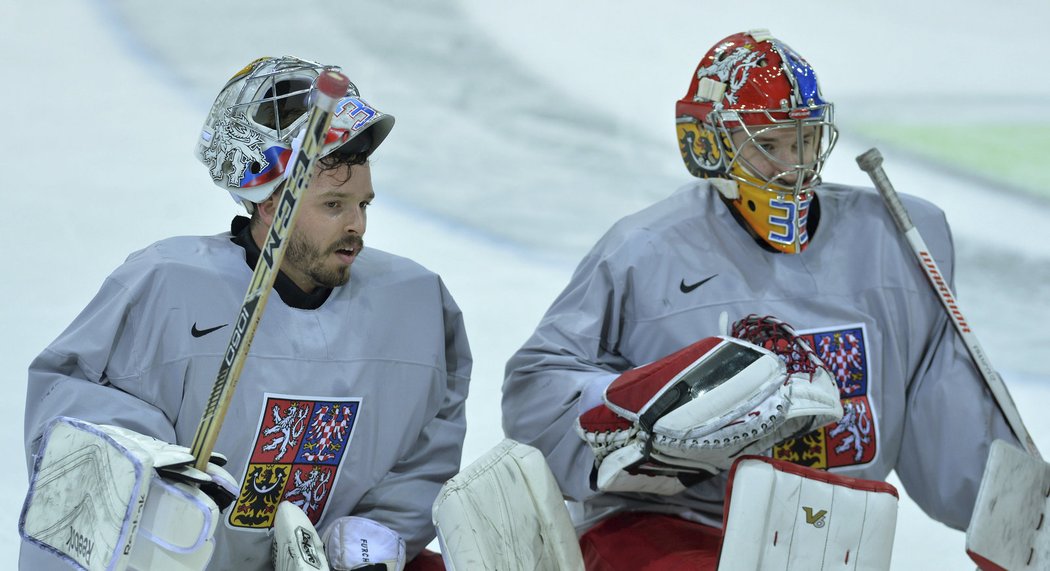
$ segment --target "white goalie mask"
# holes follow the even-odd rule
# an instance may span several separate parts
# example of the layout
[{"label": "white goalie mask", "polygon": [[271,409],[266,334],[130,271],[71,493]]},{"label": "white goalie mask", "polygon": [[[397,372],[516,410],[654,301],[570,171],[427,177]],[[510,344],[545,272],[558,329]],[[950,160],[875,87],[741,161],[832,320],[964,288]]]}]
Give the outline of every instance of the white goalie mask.
[{"label": "white goalie mask", "polygon": [[[216,98],[202,128],[195,155],[207,167],[214,182],[251,210],[253,205],[268,198],[286,177],[296,139],[304,129],[316,79],[323,71],[340,69],[289,56],[279,58],[265,57],[257,59],[232,76]],[[362,99],[355,85],[350,83],[346,95],[338,102],[321,154],[321,158],[337,150],[360,154],[366,159],[385,138],[394,124],[394,117],[380,112]]]}]

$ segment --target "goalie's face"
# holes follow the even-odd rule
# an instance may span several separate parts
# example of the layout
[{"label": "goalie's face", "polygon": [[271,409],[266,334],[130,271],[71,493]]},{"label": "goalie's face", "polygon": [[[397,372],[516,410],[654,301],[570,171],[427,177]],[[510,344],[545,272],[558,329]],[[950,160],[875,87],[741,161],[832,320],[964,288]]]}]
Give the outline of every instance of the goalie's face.
[{"label": "goalie's face", "polygon": [[[299,288],[308,293],[318,287],[333,288],[346,284],[350,276],[350,267],[364,247],[363,240],[367,222],[366,211],[374,196],[368,164],[317,170],[300,201],[299,212],[280,268]],[[265,234],[274,217],[281,193],[275,194],[259,205],[260,216],[266,227],[261,230],[262,241],[257,234],[257,242],[265,245]]]},{"label": "goalie's face", "polygon": [[733,144],[736,150],[734,170],[741,168],[744,172],[738,172],[750,183],[762,189],[777,191],[791,191],[794,195],[815,185],[819,169],[818,164],[821,136],[820,128],[813,125],[789,125],[765,125],[734,129],[731,133]]},{"label": "goalie's face", "polygon": [[829,148],[821,143],[827,132],[822,126],[788,121],[765,125],[749,125],[733,129],[729,134],[733,154],[729,170],[730,178],[736,181],[739,194],[730,203],[754,235],[774,250],[785,253],[799,253],[807,247],[809,238],[807,229],[809,207],[814,195],[812,190],[819,182],[819,170]]}]

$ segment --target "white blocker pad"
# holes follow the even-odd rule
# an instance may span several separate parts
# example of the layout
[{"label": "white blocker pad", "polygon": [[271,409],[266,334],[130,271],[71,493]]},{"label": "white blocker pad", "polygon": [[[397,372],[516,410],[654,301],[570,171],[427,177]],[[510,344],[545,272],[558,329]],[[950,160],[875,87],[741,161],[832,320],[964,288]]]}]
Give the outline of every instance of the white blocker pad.
[{"label": "white blocker pad", "polygon": [[96,425],[61,417],[49,427],[41,441],[37,461],[19,522],[19,531],[22,537],[76,566],[91,570],[125,570],[145,504],[153,468],[148,458],[143,458],[117,444]]},{"label": "white blocker pad", "polygon": [[583,570],[583,562],[578,540],[560,491],[541,453],[535,448],[506,439],[448,481],[442,488],[434,504],[433,517],[446,568],[451,571],[467,571],[479,569],[497,569],[501,571],[531,570]]},{"label": "white blocker pad", "polygon": [[849,570],[880,571],[889,569],[897,515],[898,497],[895,488],[888,483],[844,477],[764,457],[746,456],[736,462],[731,471],[724,517],[724,534],[718,569],[722,571],[787,571],[803,569],[810,571]]},{"label": "white blocker pad", "polygon": [[214,549],[212,536],[218,521],[218,510],[214,502],[196,486],[168,481],[156,476],[155,464],[172,461],[172,454],[146,448],[153,439],[128,437],[121,430],[60,416],[49,425],[41,442],[33,475],[19,524],[22,537],[63,559],[75,567],[92,570],[132,570],[163,569],[171,571],[204,569]]},{"label": "white blocker pad", "polygon": [[971,521],[966,533],[966,548],[969,555],[983,570],[1050,569],[1050,522],[1044,520],[1050,509],[1050,464],[997,439],[992,445]]}]

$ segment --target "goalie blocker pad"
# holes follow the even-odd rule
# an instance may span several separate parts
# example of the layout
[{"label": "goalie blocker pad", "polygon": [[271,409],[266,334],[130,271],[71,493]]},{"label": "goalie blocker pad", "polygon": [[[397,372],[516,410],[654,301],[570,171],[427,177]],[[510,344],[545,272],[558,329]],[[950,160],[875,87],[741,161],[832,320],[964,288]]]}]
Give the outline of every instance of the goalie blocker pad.
[{"label": "goalie blocker pad", "polygon": [[996,440],[992,444],[971,520],[966,532],[966,547],[968,555],[984,571],[997,571],[1013,569],[1050,569],[1050,522],[1044,521],[1050,509],[1050,465],[1000,440]]},{"label": "goalie blocker pad", "polygon": [[534,569],[583,570],[583,560],[575,531],[571,522],[560,491],[541,453],[532,447],[506,439],[498,445],[466,467],[443,486],[434,504],[433,519],[446,568],[450,571]]},{"label": "goalie blocker pad", "polygon": [[42,437],[27,495],[19,521],[19,532],[21,537],[79,568],[91,570],[122,569],[126,567],[148,493],[153,467],[149,459],[140,457],[120,445],[95,425],[68,418],[59,418],[50,425]]},{"label": "goalie blocker pad", "polygon": [[724,535],[719,558],[719,571],[859,570],[874,571],[889,569],[897,515],[898,497],[896,489],[888,483],[840,476],[767,457],[745,456],[735,462],[730,472],[724,516]]},{"label": "goalie blocker pad", "polygon": [[105,427],[72,418],[59,417],[50,424],[42,437],[30,485],[19,521],[19,532],[24,540],[41,548],[79,569],[98,570],[149,569],[203,569],[210,559],[214,546],[211,538],[218,520],[218,510],[213,501],[195,486],[155,478],[154,455],[129,440],[108,432]]}]

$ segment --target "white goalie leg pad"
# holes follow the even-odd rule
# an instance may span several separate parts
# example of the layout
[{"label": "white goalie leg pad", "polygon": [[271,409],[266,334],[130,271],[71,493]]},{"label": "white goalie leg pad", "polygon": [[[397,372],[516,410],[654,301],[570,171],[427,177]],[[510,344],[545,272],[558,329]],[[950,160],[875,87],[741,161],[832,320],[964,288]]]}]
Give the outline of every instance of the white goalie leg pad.
[{"label": "white goalie leg pad", "polygon": [[983,570],[1042,569],[1050,568],[1050,522],[1044,521],[1050,511],[1050,465],[1000,440],[996,440],[992,445],[970,523],[966,532],[966,548],[969,555]]},{"label": "white goalie leg pad", "polygon": [[895,488],[888,483],[844,477],[764,457],[747,456],[737,461],[732,468],[724,517],[725,527],[718,569],[735,571],[844,570],[880,571],[889,569],[897,515],[898,497]]},{"label": "white goalie leg pad", "polygon": [[465,571],[479,569],[498,569],[502,571],[544,569],[583,570],[583,561],[577,538],[559,489],[541,453],[535,448],[506,439],[460,472],[443,486],[434,505],[433,518],[446,568],[451,571]]},{"label": "white goalie leg pad", "polygon": [[41,441],[34,471],[19,522],[19,531],[22,537],[67,561],[88,570],[122,570],[127,568],[130,553],[146,501],[153,472],[151,459],[119,445],[95,425],[70,418],[58,418],[48,427]]},{"label": "white goalie leg pad", "polygon": [[322,540],[307,515],[296,505],[283,500],[278,505],[272,532],[272,561],[275,571],[329,571],[330,567],[324,551]]}]

